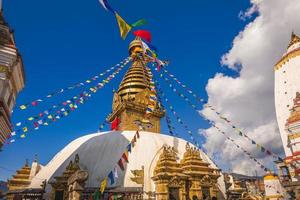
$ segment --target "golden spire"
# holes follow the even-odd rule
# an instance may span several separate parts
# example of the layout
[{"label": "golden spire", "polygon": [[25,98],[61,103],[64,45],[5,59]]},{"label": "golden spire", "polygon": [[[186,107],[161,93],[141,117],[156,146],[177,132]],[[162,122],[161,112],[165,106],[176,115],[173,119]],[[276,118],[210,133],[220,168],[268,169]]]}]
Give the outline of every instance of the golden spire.
[{"label": "golden spire", "polygon": [[288,48],[292,46],[294,44],[300,42],[300,37],[298,36],[293,32],[292,32],[291,36],[291,40],[288,46]]},{"label": "golden spire", "polygon": [[[132,65],[126,73],[121,83],[117,92],[115,93],[113,103],[113,113],[107,118],[110,122],[114,121],[116,118],[120,119],[121,123],[118,130],[137,130],[137,126],[136,121],[143,121],[145,116],[147,107],[150,103],[150,95],[152,94],[150,86],[151,78],[151,70],[147,66],[149,61],[144,53],[143,46],[141,39],[137,37],[130,43],[129,48],[129,53],[131,57],[132,61]],[[160,132],[160,120],[164,115],[164,111],[162,111],[156,101],[155,104],[155,108],[149,121],[150,127],[145,130],[153,132]]]},{"label": "golden spire", "polygon": [[17,170],[16,174],[8,181],[8,185],[9,191],[15,190],[18,189],[23,189],[30,185],[31,181],[30,178],[31,166],[30,168],[29,164],[27,159],[23,167],[19,170]]}]

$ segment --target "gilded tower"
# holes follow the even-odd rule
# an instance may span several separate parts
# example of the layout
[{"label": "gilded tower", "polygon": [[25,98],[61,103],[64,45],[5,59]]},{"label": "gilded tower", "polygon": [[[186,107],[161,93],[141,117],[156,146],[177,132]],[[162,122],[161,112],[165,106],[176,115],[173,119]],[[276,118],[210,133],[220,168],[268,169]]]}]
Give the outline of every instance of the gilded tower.
[{"label": "gilded tower", "polygon": [[[113,113],[109,116],[108,120],[112,122],[117,120],[117,130],[137,130],[137,126],[142,126],[143,130],[151,132],[160,133],[160,119],[164,116],[164,112],[161,107],[157,100],[154,101],[150,99],[151,95],[155,95],[156,92],[152,90],[151,85],[153,85],[151,69],[147,67],[149,60],[144,52],[142,43],[141,39],[137,38],[131,42],[129,46],[129,52],[132,62],[131,66],[125,75],[120,85],[118,91],[114,94],[112,110],[113,108]],[[145,114],[149,104],[153,104],[153,108],[150,115]]]}]

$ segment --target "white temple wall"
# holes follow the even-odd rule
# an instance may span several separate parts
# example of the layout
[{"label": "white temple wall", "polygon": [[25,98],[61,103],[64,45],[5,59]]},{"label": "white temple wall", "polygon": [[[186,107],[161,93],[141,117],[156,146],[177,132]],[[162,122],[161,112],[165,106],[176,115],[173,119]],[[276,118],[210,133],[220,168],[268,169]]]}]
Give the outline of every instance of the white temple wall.
[{"label": "white temple wall", "polygon": [[286,121],[290,115],[290,110],[293,105],[293,100],[296,96],[296,92],[300,92],[300,83],[299,79],[300,69],[300,56],[292,58],[279,69],[275,71],[275,103],[277,119],[281,137],[283,144],[286,156],[291,156],[291,149],[287,146],[288,138],[288,133],[285,128]]}]

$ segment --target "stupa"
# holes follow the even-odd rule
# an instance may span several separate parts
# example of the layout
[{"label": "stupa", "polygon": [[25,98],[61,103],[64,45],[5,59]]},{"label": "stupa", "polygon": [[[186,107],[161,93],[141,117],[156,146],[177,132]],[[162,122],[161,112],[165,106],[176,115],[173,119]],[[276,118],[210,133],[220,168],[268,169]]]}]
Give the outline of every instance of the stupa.
[{"label": "stupa", "polygon": [[28,189],[41,189],[44,180],[46,180],[44,199],[89,199],[92,193],[99,189],[100,183],[114,167],[122,154],[139,129],[139,138],[132,149],[124,170],[116,168],[118,176],[114,184],[108,183],[102,197],[107,200],[112,194],[118,199],[153,199],[164,200],[173,199],[182,200],[207,197],[221,199],[226,199],[224,178],[221,172],[206,154],[185,140],[173,136],[162,134],[160,130],[160,121],[164,116],[165,112],[158,101],[151,102],[152,108],[151,114],[146,116],[147,109],[150,103],[150,97],[156,93],[151,86],[152,82],[151,69],[147,67],[148,59],[144,52],[141,39],[137,38],[131,42],[129,48],[132,64],[123,79],[118,90],[114,95],[112,113],[107,119],[113,124],[115,131],[96,133],[86,135],[75,140],[62,149],[58,154],[33,177]]}]

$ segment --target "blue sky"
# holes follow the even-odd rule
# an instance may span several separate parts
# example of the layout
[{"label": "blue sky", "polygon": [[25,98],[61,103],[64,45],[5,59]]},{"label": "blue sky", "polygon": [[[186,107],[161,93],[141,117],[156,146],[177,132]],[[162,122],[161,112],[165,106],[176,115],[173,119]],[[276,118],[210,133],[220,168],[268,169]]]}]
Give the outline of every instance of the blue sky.
[{"label": "blue sky", "polygon": [[[14,31],[17,46],[23,58],[26,76],[26,88],[18,95],[17,105],[46,95],[55,90],[87,79],[103,71],[119,62],[128,55],[128,45],[134,36],[130,35],[124,42],[120,37],[118,28],[114,17],[111,13],[104,11],[97,0],[82,1],[76,0],[65,0],[39,1],[35,0],[19,1],[3,1],[4,13],[6,20]],[[239,12],[249,7],[249,2],[245,0],[219,1],[201,1],[197,0],[189,1],[153,0],[147,3],[138,0],[124,1],[110,0],[111,4],[127,22],[133,22],[144,17],[149,23],[142,28],[152,31],[153,42],[159,49],[159,57],[170,61],[169,70],[201,96],[206,97],[205,87],[209,78],[213,77],[216,72],[220,72],[232,75],[236,75],[220,65],[220,57],[230,49],[232,40],[247,22],[241,21],[238,17]],[[0,155],[0,166],[13,170],[20,168],[24,163],[26,159],[32,160],[36,153],[41,164],[46,164],[55,154],[71,141],[79,137],[96,131],[99,125],[111,110],[112,90],[117,88],[124,73],[121,73],[111,84],[99,92],[90,100],[69,116],[52,125],[31,133],[26,138],[4,148]],[[200,129],[208,126],[195,112],[180,99],[169,91],[168,87],[162,82],[163,87],[177,111],[196,134]],[[62,97],[54,98],[41,106],[21,112],[17,110],[13,115],[13,122],[22,121],[55,103],[79,93],[84,88],[65,93]],[[12,172],[0,169],[0,179],[5,180],[11,176]],[[180,135],[187,138],[180,126],[176,124]],[[165,126],[162,131],[167,133]]]}]

